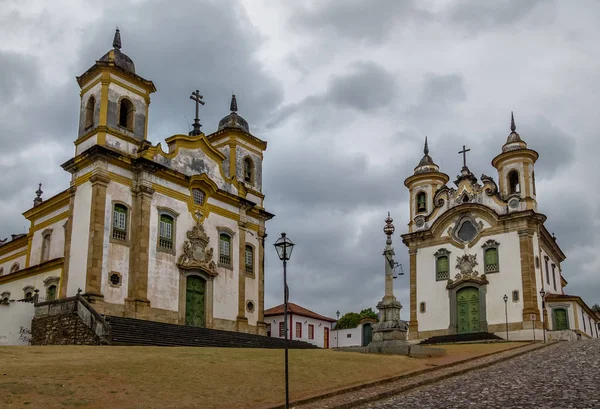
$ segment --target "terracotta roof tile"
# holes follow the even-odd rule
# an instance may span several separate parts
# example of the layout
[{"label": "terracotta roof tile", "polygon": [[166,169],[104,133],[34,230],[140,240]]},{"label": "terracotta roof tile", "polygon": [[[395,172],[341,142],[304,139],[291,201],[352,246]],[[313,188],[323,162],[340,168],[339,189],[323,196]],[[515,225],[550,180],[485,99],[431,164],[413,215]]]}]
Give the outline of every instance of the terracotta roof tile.
[{"label": "terracotta roof tile", "polygon": [[[288,303],[288,313],[321,320],[331,322],[336,322],[336,320],[319,314],[293,303]],[[284,315],[284,308],[283,304],[282,304],[264,311],[264,316],[269,316]]]}]

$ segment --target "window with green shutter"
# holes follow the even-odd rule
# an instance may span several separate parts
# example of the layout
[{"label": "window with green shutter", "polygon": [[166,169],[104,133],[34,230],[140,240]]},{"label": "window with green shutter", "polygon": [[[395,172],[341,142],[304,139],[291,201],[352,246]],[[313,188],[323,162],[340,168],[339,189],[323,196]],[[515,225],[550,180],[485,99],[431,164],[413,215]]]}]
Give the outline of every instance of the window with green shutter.
[{"label": "window with green shutter", "polygon": [[436,276],[437,280],[441,280],[448,279],[449,275],[449,266],[448,257],[446,256],[442,256],[437,258],[436,269]]},{"label": "window with green shutter", "polygon": [[499,271],[498,256],[498,252],[497,248],[489,248],[485,250],[485,271],[486,273],[495,272]]},{"label": "window with green shutter", "polygon": [[164,214],[160,214],[159,233],[159,247],[165,249],[173,249],[173,224],[174,220],[171,216]]}]

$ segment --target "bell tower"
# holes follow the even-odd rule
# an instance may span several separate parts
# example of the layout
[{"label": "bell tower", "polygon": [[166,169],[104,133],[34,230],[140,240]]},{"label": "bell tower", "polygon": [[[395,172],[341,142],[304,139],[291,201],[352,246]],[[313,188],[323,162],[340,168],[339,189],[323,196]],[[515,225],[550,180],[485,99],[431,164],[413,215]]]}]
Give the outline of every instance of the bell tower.
[{"label": "bell tower", "polygon": [[136,149],[139,144],[147,138],[148,109],[150,102],[150,94],[157,91],[153,83],[136,74],[133,60],[121,51],[121,35],[117,27],[113,40],[113,47],[90,68],[76,79],[81,89],[80,95],[81,99],[78,137],[75,142],[76,148],[76,155],[95,145],[100,145],[130,153]]},{"label": "bell tower", "polygon": [[516,127],[513,114],[511,111],[511,132],[508,137],[506,142],[502,147],[502,153],[495,157],[492,161],[492,166],[498,170],[500,196],[508,202],[511,209],[520,210],[533,210],[537,212],[537,207],[534,166],[539,156],[537,152],[528,148],[526,142],[522,140],[520,136],[516,131]]},{"label": "bell tower", "polygon": [[435,192],[449,181],[449,176],[439,171],[439,166],[433,162],[433,160],[429,154],[428,142],[426,136],[424,147],[424,155],[417,166],[414,169],[414,174],[406,179],[404,183],[409,190],[410,194],[410,199],[409,203],[410,211],[409,233],[424,227],[426,218],[433,210],[434,206],[433,199]]}]

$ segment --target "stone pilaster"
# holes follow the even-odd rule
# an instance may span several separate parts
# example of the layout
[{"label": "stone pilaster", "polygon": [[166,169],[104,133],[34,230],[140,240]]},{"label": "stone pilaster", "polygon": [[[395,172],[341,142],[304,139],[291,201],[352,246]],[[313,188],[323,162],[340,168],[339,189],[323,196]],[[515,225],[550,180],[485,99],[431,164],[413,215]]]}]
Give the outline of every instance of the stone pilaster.
[{"label": "stone pilaster", "polygon": [[148,182],[141,181],[132,189],[133,197],[133,201],[131,223],[131,242],[129,272],[128,291],[128,296],[126,300],[129,303],[151,305],[147,295],[148,285],[149,253],[150,239],[150,228],[151,206],[152,198],[154,191]]},{"label": "stone pilaster", "polygon": [[59,294],[58,298],[67,298],[67,288],[69,276],[70,251],[71,247],[73,223],[74,211],[75,195],[77,187],[74,185],[69,188],[70,199],[69,204],[68,217],[65,228],[64,257],[64,261],[62,274],[60,284]]},{"label": "stone pilaster", "polygon": [[410,310],[409,333],[409,339],[418,339],[418,331],[417,308],[417,248],[409,248],[410,268]]},{"label": "stone pilaster", "polygon": [[92,298],[97,297],[102,298],[101,287],[104,240],[105,219],[106,209],[106,190],[110,181],[106,169],[97,168],[92,173],[90,180],[92,187],[91,207],[87,263],[85,293],[88,296]]},{"label": "stone pilaster", "polygon": [[537,305],[537,298],[536,296],[537,288],[535,276],[535,271],[533,245],[533,231],[530,229],[523,229],[518,231],[520,248],[521,270],[523,293],[523,322],[530,322],[530,314],[536,314],[539,321],[540,317],[540,312]]},{"label": "stone pilaster", "polygon": [[258,299],[258,320],[257,324],[258,328],[258,335],[266,335],[266,325],[264,321],[264,266],[265,262],[264,251],[264,243],[267,236],[264,228],[260,228],[258,234],[259,239],[258,260],[258,292],[259,290]]},{"label": "stone pilaster", "polygon": [[248,324],[248,320],[245,314],[246,287],[245,258],[246,231],[247,223],[243,215],[238,223],[239,238],[238,261],[239,259],[238,268],[238,310],[237,321],[238,331],[245,332],[247,331]]}]

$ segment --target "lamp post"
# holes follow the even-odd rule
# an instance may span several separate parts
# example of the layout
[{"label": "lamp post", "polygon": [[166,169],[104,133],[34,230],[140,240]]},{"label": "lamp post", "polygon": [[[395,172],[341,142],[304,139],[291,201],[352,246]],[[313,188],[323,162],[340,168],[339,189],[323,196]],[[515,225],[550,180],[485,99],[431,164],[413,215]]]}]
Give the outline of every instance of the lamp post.
[{"label": "lamp post", "polygon": [[338,324],[340,313],[339,309],[338,311],[337,309],[336,314],[337,319],[336,324],[336,348],[339,347],[339,333]]},{"label": "lamp post", "polygon": [[508,326],[507,309],[507,304],[508,296],[505,294],[503,297],[503,298],[505,305],[505,314],[506,332],[506,339],[508,342]]},{"label": "lamp post", "polygon": [[541,313],[542,317],[543,335],[543,342],[546,343],[545,326],[545,297],[546,293],[544,289],[542,288],[539,293],[540,293],[541,298],[542,302],[542,309]]},{"label": "lamp post", "polygon": [[291,256],[294,244],[290,239],[286,237],[286,233],[282,233],[280,238],[274,244],[278,255],[283,264],[284,292],[284,321],[285,339],[284,343],[285,355],[285,391],[286,399],[285,408],[289,409],[289,398],[288,375],[288,329],[287,316],[289,292],[287,284],[286,265]]}]

